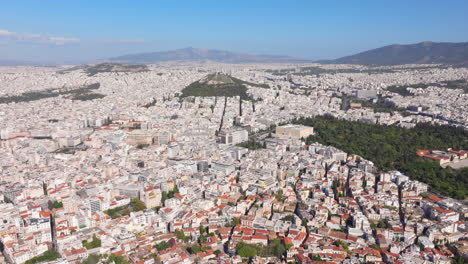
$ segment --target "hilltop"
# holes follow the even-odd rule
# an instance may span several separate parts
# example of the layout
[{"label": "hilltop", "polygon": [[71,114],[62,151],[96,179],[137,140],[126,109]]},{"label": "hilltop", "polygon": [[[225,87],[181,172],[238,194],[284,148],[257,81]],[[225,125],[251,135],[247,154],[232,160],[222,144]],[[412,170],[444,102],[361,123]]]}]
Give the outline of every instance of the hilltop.
[{"label": "hilltop", "polygon": [[383,47],[366,51],[353,55],[344,57],[329,61],[321,61],[324,63],[347,64],[374,65],[390,65],[413,64],[440,64],[463,65],[468,65],[468,42],[454,43],[439,43],[427,41],[415,44],[403,45],[396,44]]},{"label": "hilltop", "polygon": [[61,71],[61,73],[64,73],[77,70],[82,70],[90,76],[93,76],[99,73],[114,72],[144,72],[149,71],[148,67],[146,65],[140,64],[133,65],[114,63],[99,63],[101,64],[89,65],[82,65],[71,68]]},{"label": "hilltop", "polygon": [[242,99],[246,100],[250,100],[250,96],[247,94],[248,86],[267,88],[269,88],[268,85],[262,84],[257,84],[248,82],[238,79],[226,74],[217,72],[210,74],[203,78],[198,81],[194,82],[183,89],[181,97],[186,97],[190,96],[203,97],[222,96],[231,97],[238,96]]}]

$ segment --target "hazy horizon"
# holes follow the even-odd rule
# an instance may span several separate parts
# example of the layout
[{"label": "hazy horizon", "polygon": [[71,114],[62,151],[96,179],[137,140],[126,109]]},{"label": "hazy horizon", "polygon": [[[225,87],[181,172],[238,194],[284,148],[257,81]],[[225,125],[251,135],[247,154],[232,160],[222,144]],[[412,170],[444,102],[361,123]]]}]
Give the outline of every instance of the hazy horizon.
[{"label": "hazy horizon", "polygon": [[319,2],[299,1],[291,3],[276,1],[257,1],[253,3],[238,0],[234,3],[220,3],[213,1],[193,2],[173,1],[169,3],[108,1],[69,3],[57,1],[29,2],[26,6],[17,2],[4,2],[0,14],[0,60],[59,63],[96,61],[127,54],[173,50],[189,47],[204,49],[213,49],[250,54],[286,55],[310,60],[333,59],[392,44],[410,44],[424,41],[445,42],[463,42],[468,40],[468,20],[463,17],[468,10],[468,3],[464,1],[451,1],[452,5],[435,1],[395,1],[391,2],[361,1],[357,3],[335,1]]}]

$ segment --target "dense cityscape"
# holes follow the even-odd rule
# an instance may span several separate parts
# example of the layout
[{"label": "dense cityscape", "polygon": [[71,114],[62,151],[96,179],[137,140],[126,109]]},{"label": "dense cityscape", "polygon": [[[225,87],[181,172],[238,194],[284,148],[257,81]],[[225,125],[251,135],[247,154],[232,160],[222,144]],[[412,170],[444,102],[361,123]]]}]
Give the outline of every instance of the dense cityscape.
[{"label": "dense cityscape", "polygon": [[0,263],[145,263],[418,263],[462,263],[468,256],[468,239],[466,226],[468,189],[468,68],[434,64],[409,64],[393,66],[373,66],[307,63],[231,63],[207,62],[168,62],[145,65],[125,65],[110,63],[81,67],[66,65],[47,67],[21,66],[0,68]]}]

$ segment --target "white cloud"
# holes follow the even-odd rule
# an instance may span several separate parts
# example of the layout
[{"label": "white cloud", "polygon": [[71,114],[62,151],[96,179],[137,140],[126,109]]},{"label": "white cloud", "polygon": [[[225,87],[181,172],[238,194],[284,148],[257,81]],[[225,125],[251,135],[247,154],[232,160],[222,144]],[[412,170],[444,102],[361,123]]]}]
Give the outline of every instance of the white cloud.
[{"label": "white cloud", "polygon": [[142,43],[146,41],[142,39],[124,39],[88,40],[83,40],[78,38],[57,36],[53,36],[34,34],[21,33],[13,32],[6,30],[0,29],[0,40],[14,41],[17,42],[38,44],[42,44],[63,45],[67,44],[88,43]]},{"label": "white cloud", "polygon": [[7,31],[8,30],[1,30],[0,28],[0,37],[5,36],[10,36],[15,35],[15,33]]},{"label": "white cloud", "polygon": [[56,36],[51,36],[35,34],[18,33],[0,29],[0,39],[5,39],[7,40],[28,43],[36,43],[45,44],[62,45],[72,43],[77,43],[81,40],[77,38],[71,38]]},{"label": "white cloud", "polygon": [[122,40],[118,40],[118,42],[127,43],[142,43],[146,41],[142,39],[124,39]]},{"label": "white cloud", "polygon": [[80,39],[76,38],[57,37],[49,37],[49,40],[54,42],[54,43],[58,45],[63,44],[71,43],[75,43],[80,41]]}]

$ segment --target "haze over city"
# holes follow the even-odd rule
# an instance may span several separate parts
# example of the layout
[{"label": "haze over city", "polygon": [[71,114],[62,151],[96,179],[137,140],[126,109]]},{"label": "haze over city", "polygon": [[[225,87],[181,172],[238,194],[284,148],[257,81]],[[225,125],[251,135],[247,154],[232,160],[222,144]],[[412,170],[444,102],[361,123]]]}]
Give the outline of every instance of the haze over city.
[{"label": "haze over city", "polygon": [[468,1],[87,1],[5,1],[0,6],[0,263],[17,264],[221,264],[309,263],[314,264],[439,264],[468,263],[468,57]]},{"label": "haze over city", "polygon": [[425,41],[444,42],[462,42],[468,39],[468,22],[466,18],[468,3],[462,0],[451,1],[447,3],[439,1],[361,1],[357,3],[350,1],[209,1],[98,1],[79,1],[70,3],[61,1],[5,1],[0,11],[0,55],[1,59],[41,62],[87,62],[132,53],[161,51],[192,47],[204,49],[220,49],[239,53],[285,55],[308,59],[332,59],[391,44],[407,44]]}]

